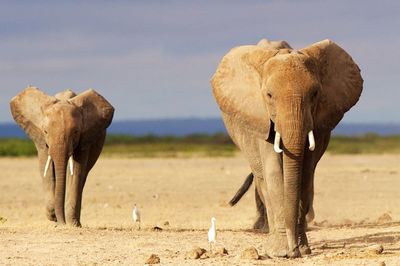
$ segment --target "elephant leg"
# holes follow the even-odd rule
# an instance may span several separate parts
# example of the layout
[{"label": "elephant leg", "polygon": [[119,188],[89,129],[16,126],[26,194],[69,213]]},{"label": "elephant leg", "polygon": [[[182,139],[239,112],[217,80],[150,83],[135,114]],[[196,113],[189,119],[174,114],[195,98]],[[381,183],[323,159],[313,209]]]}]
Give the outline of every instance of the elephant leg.
[{"label": "elephant leg", "polygon": [[47,149],[38,149],[39,164],[39,168],[40,176],[42,177],[42,181],[45,197],[46,206],[45,209],[46,216],[48,220],[56,222],[57,221],[55,213],[55,180],[54,167],[53,163],[50,163],[47,171],[45,177],[44,174],[45,168],[48,158],[48,154]]},{"label": "elephant leg", "polygon": [[260,230],[264,233],[268,233],[269,231],[268,217],[266,208],[264,203],[261,198],[257,185],[255,187],[255,192],[256,212],[257,210],[256,217],[256,221],[253,226],[253,229]]},{"label": "elephant leg", "polygon": [[263,163],[264,178],[266,183],[266,192],[265,198],[267,203],[266,208],[268,215],[268,219],[270,231],[269,236],[269,242],[268,246],[271,248],[266,252],[270,255],[277,257],[286,257],[288,254],[288,243],[285,226],[285,220],[283,204],[284,200],[283,184],[282,158],[281,154],[277,154],[274,150],[272,145],[264,141],[260,145],[260,152]]},{"label": "elephant leg", "polygon": [[270,228],[268,218],[268,211],[265,203],[269,201],[268,195],[266,191],[266,184],[265,180],[263,176],[263,169],[261,161],[259,156],[255,157],[253,152],[252,156],[248,155],[250,167],[254,176],[253,181],[255,185],[255,192],[256,214],[256,220],[253,225],[253,229],[257,230],[261,230],[262,233],[266,233],[270,232]]},{"label": "elephant leg", "polygon": [[299,219],[298,223],[299,241],[299,248],[302,255],[311,253],[309,246],[307,237],[306,233],[307,225],[307,220],[309,219],[313,220],[314,216],[313,202],[314,196],[314,175],[316,166],[320,159],[324,153],[328,145],[330,137],[330,133],[325,134],[320,134],[315,136],[318,138],[316,145],[316,150],[313,152],[306,150],[304,157],[304,163],[302,175],[301,193],[300,197],[299,208]]},{"label": "elephant leg", "polygon": [[88,173],[93,166],[96,162],[102,150],[105,138],[106,132],[105,130],[98,138],[90,147],[85,150],[79,150],[79,149],[75,152],[73,157],[74,161],[74,174],[71,176],[69,173],[66,206],[66,215],[67,223],[76,226],[81,226],[80,220],[81,212],[82,199],[83,189],[85,185],[87,178]]},{"label": "elephant leg", "polygon": [[70,168],[68,167],[67,185],[66,202],[65,208],[66,216],[66,220],[67,224],[74,226],[81,226],[80,219],[80,214],[82,198],[82,191],[81,187],[82,179],[86,179],[87,171],[86,169],[89,152],[87,149],[83,151],[76,151],[73,156],[73,175],[70,174]]},{"label": "elephant leg", "polygon": [[310,254],[312,249],[310,249],[306,233],[307,223],[306,219],[306,215],[309,211],[312,203],[310,195],[313,194],[314,168],[315,168],[312,162],[307,162],[311,159],[307,158],[310,156],[305,156],[304,160],[305,164],[303,167],[302,181],[301,188],[302,188],[300,197],[299,208],[298,232],[299,240],[299,247],[301,255]]},{"label": "elephant leg", "polygon": [[262,162],[260,156],[258,139],[253,136],[251,132],[249,132],[241,126],[241,122],[230,116],[222,112],[222,117],[226,126],[226,128],[232,140],[236,145],[243,153],[249,163],[251,170],[253,174],[253,181],[255,185],[255,199],[257,211],[256,216],[256,220],[253,226],[253,229],[260,229],[266,232],[270,231],[269,226],[265,201],[265,196],[268,196],[262,191],[266,188],[265,181],[263,175],[263,167]]}]

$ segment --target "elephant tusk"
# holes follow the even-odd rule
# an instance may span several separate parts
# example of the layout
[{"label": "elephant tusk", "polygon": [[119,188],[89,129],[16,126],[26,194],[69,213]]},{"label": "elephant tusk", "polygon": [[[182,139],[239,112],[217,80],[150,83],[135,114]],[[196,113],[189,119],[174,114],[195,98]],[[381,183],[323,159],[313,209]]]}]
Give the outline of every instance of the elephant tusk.
[{"label": "elephant tusk", "polygon": [[73,174],[73,157],[71,154],[69,161],[70,171],[72,177]]},{"label": "elephant tusk", "polygon": [[276,132],[275,137],[274,144],[274,148],[275,152],[280,153],[283,151],[279,146],[280,146],[280,133],[278,132]]},{"label": "elephant tusk", "polygon": [[310,151],[314,151],[315,147],[315,142],[314,137],[312,129],[308,134],[309,142],[309,149]]},{"label": "elephant tusk", "polygon": [[52,156],[48,155],[48,158],[46,163],[44,172],[43,177],[45,177],[47,173],[47,169],[48,170],[51,159],[51,157]]}]

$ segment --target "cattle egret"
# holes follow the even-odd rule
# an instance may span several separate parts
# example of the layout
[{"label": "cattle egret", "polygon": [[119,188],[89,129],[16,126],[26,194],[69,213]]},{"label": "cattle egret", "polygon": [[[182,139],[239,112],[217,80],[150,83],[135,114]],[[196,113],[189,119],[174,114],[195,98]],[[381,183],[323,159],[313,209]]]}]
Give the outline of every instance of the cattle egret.
[{"label": "cattle egret", "polygon": [[140,225],[141,217],[140,212],[137,206],[136,207],[136,203],[134,204],[134,208],[132,213],[133,219],[135,223],[135,226],[137,222],[139,225],[139,231],[140,229]]},{"label": "cattle egret", "polygon": [[213,245],[215,250],[216,236],[215,220],[216,220],[213,216],[211,219],[211,227],[208,232],[208,239],[210,246],[210,250],[212,254],[213,250],[212,247]]}]

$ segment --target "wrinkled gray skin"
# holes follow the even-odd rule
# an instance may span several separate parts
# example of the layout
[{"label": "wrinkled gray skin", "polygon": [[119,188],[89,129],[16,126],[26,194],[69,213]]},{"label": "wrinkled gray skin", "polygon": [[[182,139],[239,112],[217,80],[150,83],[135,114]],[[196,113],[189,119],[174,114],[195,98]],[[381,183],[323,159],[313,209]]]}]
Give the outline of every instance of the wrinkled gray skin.
[{"label": "wrinkled gray skin", "polygon": [[[312,203],[314,171],[329,142],[331,132],[345,114],[358,100],[362,90],[363,81],[358,67],[347,53],[336,44],[328,40],[321,41],[298,51],[289,48],[279,49],[272,49],[267,46],[268,42],[263,40],[257,45],[240,46],[232,49],[221,61],[211,81],[214,96],[222,112],[222,116],[227,130],[233,141],[241,150],[249,162],[256,188],[256,204],[263,207],[259,209],[260,217],[267,217],[269,230],[268,241],[265,247],[269,256],[288,257],[296,257],[310,253],[306,232],[306,216]],[[248,188],[251,175],[244,186]],[[264,227],[267,222],[261,221]],[[311,144],[315,141],[315,147]]]},{"label": "wrinkled gray skin", "polygon": [[[49,220],[62,224],[66,223],[73,226],[81,226],[80,218],[81,212],[82,194],[88,173],[97,161],[103,146],[106,134],[106,129],[112,121],[114,109],[104,98],[92,89],[78,95],[69,90],[58,94],[54,97],[46,94],[34,87],[29,87],[13,98],[10,103],[11,112],[18,125],[22,127],[27,134],[34,142],[38,151],[40,174],[42,178],[46,201],[46,215]],[[52,157],[46,172],[45,170],[48,156]]]}]

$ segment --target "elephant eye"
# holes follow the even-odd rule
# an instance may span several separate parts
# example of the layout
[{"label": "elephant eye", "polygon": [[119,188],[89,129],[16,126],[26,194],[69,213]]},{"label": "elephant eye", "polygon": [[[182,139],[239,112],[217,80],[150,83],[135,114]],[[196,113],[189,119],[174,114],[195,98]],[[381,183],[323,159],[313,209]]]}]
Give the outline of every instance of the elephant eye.
[{"label": "elephant eye", "polygon": [[313,100],[316,96],[317,96],[318,92],[317,90],[315,91],[314,91],[311,97],[312,97]]},{"label": "elephant eye", "polygon": [[44,130],[44,133],[47,134],[48,134],[47,130]]},{"label": "elephant eye", "polygon": [[267,93],[267,96],[270,98],[272,98],[272,94],[271,93]]}]

